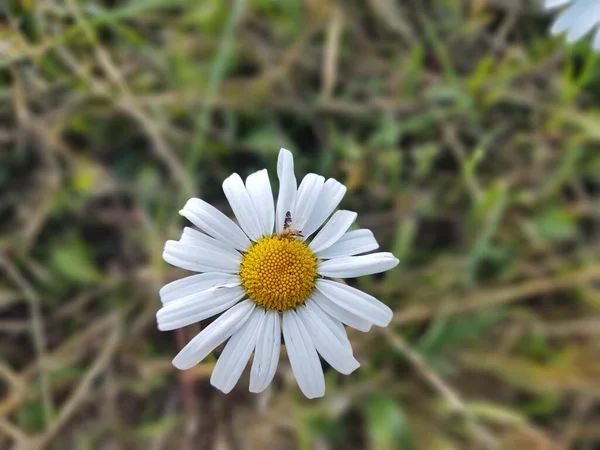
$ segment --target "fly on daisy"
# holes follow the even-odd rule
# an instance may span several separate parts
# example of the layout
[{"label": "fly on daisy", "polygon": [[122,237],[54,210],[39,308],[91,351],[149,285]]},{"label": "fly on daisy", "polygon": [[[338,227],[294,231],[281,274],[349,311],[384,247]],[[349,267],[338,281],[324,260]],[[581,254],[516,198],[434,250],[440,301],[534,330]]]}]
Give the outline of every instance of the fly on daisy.
[{"label": "fly on daisy", "polygon": [[592,47],[596,50],[600,50],[600,1],[596,0],[546,0],[544,6],[547,9],[565,7],[558,16],[551,29],[551,34],[555,35],[567,32],[566,40],[570,43],[576,42],[594,29],[596,29],[592,42]]},{"label": "fly on daisy", "polygon": [[211,384],[226,393],[234,388],[253,353],[249,388],[251,392],[260,392],[267,388],[274,377],[279,360],[282,335],[293,372],[301,391],[309,398],[322,397],[326,390],[319,355],[340,373],[348,374],[359,368],[343,325],[367,332],[372,325],[387,326],[392,318],[391,309],[370,295],[333,279],[350,278],[387,271],[399,263],[390,252],[364,254],[379,248],[372,232],[366,229],[348,230],[358,215],[354,212],[342,210],[334,212],[347,190],[339,181],[312,174],[306,175],[298,187],[294,171],[292,153],[281,148],[277,166],[279,192],[275,203],[267,171],[262,170],[248,176],[245,182],[235,173],[224,181],[223,190],[237,220],[237,224],[211,205],[197,198],[191,198],[179,212],[199,229],[185,227],[180,241],[167,241],[162,258],[172,265],[199,273],[167,284],[159,291],[163,306],[157,313],[158,328],[163,331],[176,329],[221,314],[186,345],[174,359],[173,364],[180,369],[188,369],[199,363],[220,344],[228,340],[211,375]]}]

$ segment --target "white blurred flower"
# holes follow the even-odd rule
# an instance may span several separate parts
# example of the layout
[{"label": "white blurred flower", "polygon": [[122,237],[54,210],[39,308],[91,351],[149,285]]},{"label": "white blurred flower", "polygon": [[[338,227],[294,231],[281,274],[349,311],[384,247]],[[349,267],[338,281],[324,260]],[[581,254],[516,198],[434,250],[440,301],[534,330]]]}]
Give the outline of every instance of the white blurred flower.
[{"label": "white blurred flower", "polygon": [[319,354],[337,371],[347,375],[359,367],[346,334],[344,324],[366,332],[372,325],[387,326],[392,318],[392,310],[372,296],[347,285],[327,278],[349,278],[386,271],[396,266],[399,261],[390,253],[374,253],[356,257],[379,247],[370,230],[347,231],[358,215],[350,211],[334,211],[346,192],[345,186],[333,179],[326,180],[321,176],[308,173],[297,187],[291,152],[281,149],[278,160],[279,195],[275,204],[267,171],[262,170],[250,175],[245,182],[235,173],[224,181],[223,190],[237,219],[239,226],[211,205],[197,198],[190,199],[180,213],[202,231],[186,227],[180,240],[166,242],[163,259],[177,267],[202,273],[169,283],[159,291],[163,306],[157,313],[158,329],[171,330],[223,313],[189,342],[172,361],[178,369],[188,369],[202,361],[214,348],[229,339],[215,366],[211,379],[212,385],[226,393],[231,391],[239,379],[252,353],[254,357],[250,373],[250,392],[261,392],[271,383],[277,369],[282,334],[294,375],[302,392],[309,398],[324,396],[325,386]]},{"label": "white blurred flower", "polygon": [[0,40],[0,57],[5,57],[11,47],[8,41],[2,40]]},{"label": "white blurred flower", "polygon": [[577,41],[594,29],[596,30],[592,39],[592,47],[596,50],[600,50],[600,11],[600,0],[546,0],[544,6],[547,9],[565,7],[560,13],[551,28],[550,32],[554,35],[560,34],[566,31],[566,40],[570,43]]}]

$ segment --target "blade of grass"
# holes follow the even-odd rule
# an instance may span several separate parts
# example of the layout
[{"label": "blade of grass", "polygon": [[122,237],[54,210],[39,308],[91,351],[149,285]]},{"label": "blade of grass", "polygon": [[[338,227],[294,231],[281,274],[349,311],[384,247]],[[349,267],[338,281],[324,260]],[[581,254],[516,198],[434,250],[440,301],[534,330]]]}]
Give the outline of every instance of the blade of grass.
[{"label": "blade of grass", "polygon": [[[191,148],[186,159],[186,166],[192,174],[196,165],[200,161],[202,149],[206,141],[206,133],[209,125],[211,113],[216,99],[220,84],[221,84],[225,74],[226,63],[234,43],[235,32],[241,19],[246,6],[247,0],[236,0],[220,40],[216,56],[211,69],[210,76],[203,105],[201,110],[195,123],[195,131],[192,142]],[[187,197],[191,196],[193,192],[182,192],[180,204]]]}]

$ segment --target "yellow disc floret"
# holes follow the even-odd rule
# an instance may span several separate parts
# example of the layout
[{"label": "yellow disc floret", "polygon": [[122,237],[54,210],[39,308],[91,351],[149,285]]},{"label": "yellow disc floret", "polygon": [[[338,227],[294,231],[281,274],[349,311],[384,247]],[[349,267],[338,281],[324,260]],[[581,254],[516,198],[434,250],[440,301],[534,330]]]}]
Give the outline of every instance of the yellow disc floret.
[{"label": "yellow disc floret", "polygon": [[284,237],[275,235],[263,238],[259,241],[244,255],[241,265],[240,277],[244,288],[250,299],[265,309],[283,311],[297,306],[303,303],[313,290],[317,276],[316,265],[316,258],[306,244],[292,237]]}]

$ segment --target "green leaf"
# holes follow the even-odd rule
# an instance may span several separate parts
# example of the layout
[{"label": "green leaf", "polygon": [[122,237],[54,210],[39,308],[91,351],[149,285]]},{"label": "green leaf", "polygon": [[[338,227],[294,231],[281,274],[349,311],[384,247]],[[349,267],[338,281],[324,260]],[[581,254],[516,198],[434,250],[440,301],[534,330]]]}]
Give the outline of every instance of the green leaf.
[{"label": "green leaf", "polygon": [[374,450],[413,450],[414,446],[404,412],[400,405],[392,399],[378,394],[374,394],[366,399],[364,403],[364,408],[368,430],[367,428],[370,443],[369,447]]},{"label": "green leaf", "polygon": [[574,237],[577,233],[577,226],[576,219],[572,213],[566,210],[558,208],[546,209],[534,222],[534,226],[537,236],[543,240],[549,242],[557,242]]},{"label": "green leaf", "polygon": [[376,147],[395,147],[402,134],[403,128],[399,121],[391,114],[387,114],[382,117],[378,123],[377,127],[369,139],[369,145]]},{"label": "green leaf", "polygon": [[416,347],[427,357],[438,355],[450,346],[458,344],[470,340],[474,340],[493,326],[499,324],[507,318],[507,312],[503,310],[488,309],[477,314],[469,316],[449,316],[443,313],[439,314],[434,321]]},{"label": "green leaf", "polygon": [[422,44],[416,44],[411,50],[407,58],[403,68],[404,72],[404,84],[403,88],[404,92],[404,97],[408,99],[412,99],[416,97],[418,90],[419,77],[421,76],[425,62],[426,51]]},{"label": "green leaf", "polygon": [[343,440],[346,430],[343,422],[335,418],[322,414],[315,414],[313,415],[309,415],[305,420],[306,426],[311,435],[315,435],[320,436],[326,439],[330,442],[341,443]]},{"label": "green leaf", "polygon": [[137,435],[142,438],[152,438],[157,437],[164,436],[173,431],[176,427],[180,426],[182,421],[180,416],[171,416],[156,422],[152,422],[141,425],[136,431]]},{"label": "green leaf", "polygon": [[37,402],[30,402],[22,405],[17,411],[16,416],[18,425],[26,430],[30,432],[37,432],[41,431],[45,428],[44,409],[41,403]]},{"label": "green leaf", "polygon": [[493,254],[500,255],[494,248],[492,242],[500,227],[500,223],[508,203],[508,186],[503,182],[497,182],[487,189],[477,203],[472,213],[472,228],[475,234],[474,244],[470,250],[468,263],[469,269],[469,275],[471,280],[476,279],[476,272],[479,265],[483,260]]},{"label": "green leaf", "polygon": [[84,284],[94,282],[99,280],[101,276],[91,260],[91,256],[88,249],[84,243],[78,239],[72,239],[66,243],[55,248],[51,256],[52,266],[57,272],[65,278],[71,281]]}]

